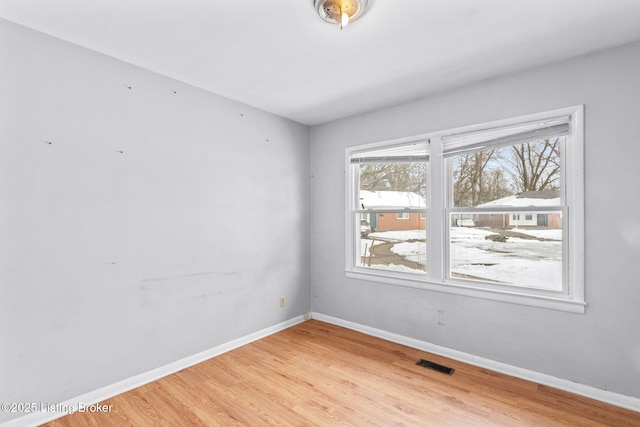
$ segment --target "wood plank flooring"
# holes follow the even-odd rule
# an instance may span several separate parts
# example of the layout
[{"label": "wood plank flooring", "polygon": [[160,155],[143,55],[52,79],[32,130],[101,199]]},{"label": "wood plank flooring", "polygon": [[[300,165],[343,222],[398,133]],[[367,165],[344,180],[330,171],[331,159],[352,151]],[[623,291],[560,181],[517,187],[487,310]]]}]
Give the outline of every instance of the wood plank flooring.
[{"label": "wood plank flooring", "polygon": [[[110,399],[101,403],[113,406],[110,413],[75,413],[51,422],[48,426],[330,426],[337,425],[376,426],[640,426],[640,413],[627,410],[427,353],[322,322],[311,320]],[[450,376],[415,365],[422,358],[454,368],[455,372]]]}]

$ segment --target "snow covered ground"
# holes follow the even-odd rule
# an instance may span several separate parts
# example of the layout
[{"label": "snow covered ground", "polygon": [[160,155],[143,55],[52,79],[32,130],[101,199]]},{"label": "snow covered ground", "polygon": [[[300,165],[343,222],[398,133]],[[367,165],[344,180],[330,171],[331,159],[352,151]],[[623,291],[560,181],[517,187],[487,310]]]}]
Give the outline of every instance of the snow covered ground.
[{"label": "snow covered ground", "polygon": [[364,238],[362,238],[360,242],[360,249],[361,255],[362,257],[370,255],[369,254],[369,248],[370,248],[372,244],[377,245],[385,242],[381,240],[375,240]]},{"label": "snow covered ground", "polygon": [[426,230],[404,230],[400,231],[394,231],[376,232],[368,234],[371,237],[382,238],[388,240],[399,240],[403,241],[414,240],[426,240]]},{"label": "snow covered ground", "polygon": [[558,240],[558,241],[562,240],[562,229],[529,229],[515,228],[511,230],[520,233],[530,235],[539,238]]},{"label": "snow covered ground", "polygon": [[[451,230],[451,248],[450,259],[452,275],[461,275],[474,277],[494,282],[546,289],[561,289],[562,277],[562,241],[543,241],[532,239],[524,239],[509,237],[506,242],[495,242],[484,238],[488,235],[497,234],[489,230],[454,226]],[[551,238],[561,238],[561,230],[527,230],[519,229],[514,231],[538,237]]]},{"label": "snow covered ground", "polygon": [[[560,289],[562,281],[562,231],[553,229],[512,229],[517,232],[538,238],[551,239],[556,241],[546,241],[509,237],[506,242],[495,242],[484,238],[489,235],[498,233],[486,229],[467,227],[452,227],[450,233],[452,243],[450,256],[451,270],[454,277],[476,278],[487,281],[508,284],[516,283],[520,286],[526,286],[545,289]],[[392,252],[414,262],[426,264],[425,230],[411,230],[370,233],[370,237],[390,241],[398,241],[391,249]],[[389,265],[387,269],[407,271],[407,266]],[[371,240],[363,239],[362,248],[367,241],[370,246]],[[385,268],[378,265],[374,268]]]},{"label": "snow covered ground", "polygon": [[426,258],[425,245],[424,240],[420,242],[404,242],[396,244],[390,249],[392,252],[403,257],[407,260],[422,264],[426,264]]}]

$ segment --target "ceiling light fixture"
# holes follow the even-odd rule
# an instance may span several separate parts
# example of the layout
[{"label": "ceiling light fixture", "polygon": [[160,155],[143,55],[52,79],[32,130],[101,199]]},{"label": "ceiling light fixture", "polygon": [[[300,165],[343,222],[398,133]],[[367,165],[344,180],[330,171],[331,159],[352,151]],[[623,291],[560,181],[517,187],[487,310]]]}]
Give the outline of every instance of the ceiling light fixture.
[{"label": "ceiling light fixture", "polygon": [[327,22],[339,25],[342,30],[345,26],[350,22],[356,19],[363,14],[367,6],[368,0],[314,0],[314,5],[320,17]]}]

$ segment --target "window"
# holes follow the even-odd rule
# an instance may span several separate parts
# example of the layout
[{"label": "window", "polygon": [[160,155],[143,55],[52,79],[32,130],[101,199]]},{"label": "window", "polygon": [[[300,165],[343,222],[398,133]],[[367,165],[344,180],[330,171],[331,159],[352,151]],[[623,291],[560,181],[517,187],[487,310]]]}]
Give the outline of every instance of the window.
[{"label": "window", "polygon": [[[579,106],[490,123],[432,133],[407,139],[347,148],[346,159],[350,178],[347,183],[347,276],[356,278],[575,312],[584,312],[583,125],[583,107]],[[365,235],[356,227],[363,214],[368,215],[371,231]]]},{"label": "window", "polygon": [[353,224],[363,215],[369,215],[370,233],[354,232],[350,233],[350,267],[364,271],[389,272],[404,274],[422,274],[426,269],[426,220],[420,220],[420,214],[427,210],[426,199],[427,168],[428,158],[426,140],[407,143],[376,145],[350,151],[348,157],[348,166],[351,172],[349,208],[349,223]]}]

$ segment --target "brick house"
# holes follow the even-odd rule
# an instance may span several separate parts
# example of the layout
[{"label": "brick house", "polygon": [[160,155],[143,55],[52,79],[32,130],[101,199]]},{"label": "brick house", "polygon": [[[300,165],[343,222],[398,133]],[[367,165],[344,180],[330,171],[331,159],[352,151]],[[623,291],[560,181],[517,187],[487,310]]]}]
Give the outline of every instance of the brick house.
[{"label": "brick house", "polygon": [[[509,213],[500,213],[475,215],[474,222],[476,226],[485,227],[535,227],[562,228],[562,219],[560,213],[513,212]],[[558,191],[528,191],[514,195],[509,196],[479,205],[477,207],[504,207],[508,210],[509,207],[525,207],[529,206],[542,207],[547,206],[551,207],[560,205],[560,196]]]},{"label": "brick house", "polygon": [[362,218],[368,221],[373,231],[417,230],[426,228],[426,220],[424,213],[414,212],[402,212],[403,209],[410,208],[414,209],[425,208],[426,204],[424,196],[411,192],[389,191],[370,191],[362,190],[360,193],[360,201],[362,206],[366,209],[377,209],[384,210],[397,209],[399,212],[391,212],[363,214]]}]

